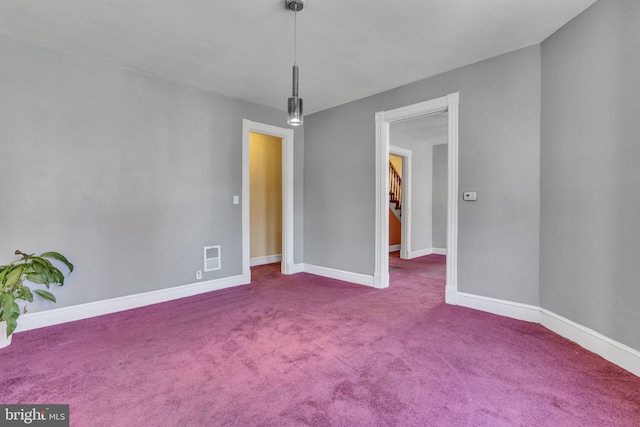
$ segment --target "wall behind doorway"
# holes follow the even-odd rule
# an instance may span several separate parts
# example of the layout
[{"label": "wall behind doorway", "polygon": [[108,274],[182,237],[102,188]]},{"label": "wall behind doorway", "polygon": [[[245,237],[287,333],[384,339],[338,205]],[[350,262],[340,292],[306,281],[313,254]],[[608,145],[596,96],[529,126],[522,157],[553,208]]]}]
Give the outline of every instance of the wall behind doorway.
[{"label": "wall behind doorway", "polygon": [[251,259],[274,256],[282,254],[282,140],[278,137],[251,132],[249,140],[250,144],[250,255]]},{"label": "wall behind doorway", "polygon": [[424,140],[419,140],[396,132],[392,123],[390,133],[392,145],[412,151],[411,188],[411,241],[408,249],[410,257],[418,253],[428,252],[432,245],[432,171],[433,165],[432,146]]}]

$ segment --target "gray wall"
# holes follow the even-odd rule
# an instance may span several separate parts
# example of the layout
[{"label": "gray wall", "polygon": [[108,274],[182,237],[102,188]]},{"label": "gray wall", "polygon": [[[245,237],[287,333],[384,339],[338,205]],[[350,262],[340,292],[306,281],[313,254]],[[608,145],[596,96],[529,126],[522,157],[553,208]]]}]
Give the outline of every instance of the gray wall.
[{"label": "gray wall", "polygon": [[448,145],[443,144],[433,146],[433,198],[432,209],[433,231],[433,248],[447,249],[447,203],[448,199],[447,195],[448,191]]},{"label": "gray wall", "polygon": [[[33,252],[55,250],[67,255],[77,268],[64,287],[55,290],[60,307],[171,287],[195,282],[195,271],[203,268],[203,245],[222,245],[222,270],[204,274],[205,280],[241,274],[241,205],[232,205],[232,196],[241,194],[242,118],[284,127],[286,123],[283,112],[154,78],[149,76],[6,38],[0,37],[0,135],[0,157],[3,161],[0,170],[0,262],[12,261],[14,249]],[[303,261],[302,169],[303,147],[302,130],[295,130],[295,262]],[[31,305],[30,312],[50,307]]]},{"label": "gray wall", "polygon": [[542,307],[634,348],[640,349],[640,287],[638,283],[640,260],[640,125],[638,114],[640,110],[640,3],[636,0],[600,0],[542,43],[541,219],[541,238],[540,287]]},{"label": "gray wall", "polygon": [[[432,155],[432,146],[424,140],[420,140],[395,132],[393,123],[390,127],[390,145],[412,150],[411,181],[411,228],[410,245],[407,249],[411,251],[418,251],[432,248],[432,170],[433,166]],[[402,172],[406,177],[406,171]]]},{"label": "gray wall", "polygon": [[439,97],[456,91],[460,91],[460,128],[459,177],[460,191],[478,191],[478,202],[460,202],[459,223],[459,291],[534,305],[539,305],[539,261],[540,163],[540,45],[523,49],[439,75],[380,94],[310,115],[305,120],[305,152],[304,189],[305,211],[305,263],[370,275],[374,271],[375,153],[375,113]]}]

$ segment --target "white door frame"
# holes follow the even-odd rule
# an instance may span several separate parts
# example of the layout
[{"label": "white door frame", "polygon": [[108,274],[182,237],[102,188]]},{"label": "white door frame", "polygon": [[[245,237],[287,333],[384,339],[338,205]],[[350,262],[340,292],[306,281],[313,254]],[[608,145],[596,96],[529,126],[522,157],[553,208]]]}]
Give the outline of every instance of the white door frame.
[{"label": "white door frame", "polygon": [[293,254],[294,250],[293,235],[293,156],[294,130],[256,122],[244,119],[243,124],[242,161],[242,249],[243,283],[251,283],[250,256],[250,151],[249,134],[253,132],[282,138],[282,252],[281,273],[291,275],[294,271]]},{"label": "white door frame", "polygon": [[388,153],[397,155],[402,157],[402,199],[401,201],[402,213],[400,217],[401,227],[401,240],[400,259],[409,259],[409,251],[411,247],[411,206],[412,202],[411,193],[412,154],[412,150],[390,145]]},{"label": "white door frame", "polygon": [[455,92],[445,96],[427,101],[391,110],[375,113],[376,133],[376,166],[375,201],[376,205],[375,218],[375,258],[374,287],[385,288],[389,286],[388,221],[389,210],[388,205],[389,180],[388,175],[389,151],[389,129],[391,123],[422,117],[426,115],[447,111],[448,115],[448,180],[447,237],[446,289],[445,299],[447,303],[455,304],[457,299],[457,251],[458,217],[458,119],[459,93]]}]

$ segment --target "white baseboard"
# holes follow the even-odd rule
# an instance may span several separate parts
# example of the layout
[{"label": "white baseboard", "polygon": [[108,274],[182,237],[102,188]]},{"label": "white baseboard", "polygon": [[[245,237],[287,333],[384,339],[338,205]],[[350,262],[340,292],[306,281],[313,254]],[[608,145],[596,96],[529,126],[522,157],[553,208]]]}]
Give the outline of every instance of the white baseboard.
[{"label": "white baseboard", "polygon": [[447,250],[442,248],[427,248],[423,249],[412,251],[411,250],[407,251],[407,259],[411,259],[414,258],[433,254],[446,255]]},{"label": "white baseboard", "polygon": [[[537,323],[597,354],[637,376],[640,376],[640,352],[588,328],[540,307],[460,292],[450,288],[446,288],[445,298],[447,303],[462,306],[516,319]],[[244,275],[238,275],[143,293],[72,306],[25,314],[20,316],[16,332],[24,331],[122,311],[241,285],[248,283]],[[306,264],[295,264],[296,273],[302,271],[320,276],[368,286],[375,286],[374,277],[366,275]]]},{"label": "white baseboard", "polygon": [[396,244],[398,245],[390,245],[389,248],[389,252],[393,252],[401,250],[401,244]]},{"label": "white baseboard", "polygon": [[225,278],[206,281],[164,289],[93,302],[21,315],[18,320],[17,332],[79,320],[159,303],[245,284],[244,275],[238,275]]},{"label": "white baseboard", "polygon": [[266,256],[251,258],[250,261],[250,265],[251,267],[256,266],[274,263],[278,262],[282,262],[282,256],[283,255],[279,254],[278,255],[274,255]]},{"label": "white baseboard", "polygon": [[383,289],[389,287],[389,274],[390,273],[386,272],[386,278],[381,274],[374,274],[373,278],[373,282],[372,286],[375,288],[379,289]]},{"label": "white baseboard", "polygon": [[541,324],[548,329],[562,336],[599,355],[609,361],[640,377],[640,352],[623,344],[613,340],[597,332],[556,314],[545,309],[541,308]]},{"label": "white baseboard", "polygon": [[488,297],[480,296],[472,294],[457,292],[457,305],[475,309],[503,316],[536,323],[540,323],[540,311],[539,307],[530,305],[507,301]]},{"label": "white baseboard", "polygon": [[424,248],[426,249],[414,250],[408,250],[407,253],[407,259],[411,259],[423,256],[429,255],[433,253],[432,248]]},{"label": "white baseboard", "polygon": [[295,274],[299,273],[304,272],[304,264],[300,263],[301,264],[292,264],[289,268],[289,274]]},{"label": "white baseboard", "polygon": [[445,289],[445,303],[453,305],[458,305],[457,301],[457,297],[458,293],[456,289],[447,286]]},{"label": "white baseboard", "polygon": [[330,268],[317,266],[308,264],[304,264],[304,272],[324,277],[340,280],[347,282],[368,286],[374,287],[374,277],[367,275],[338,270]]},{"label": "white baseboard", "polygon": [[640,351],[634,349],[607,337],[597,332],[540,307],[459,292],[446,288],[445,301],[449,304],[458,305],[516,319],[538,323],[561,336],[574,342],[635,375],[640,377]]}]

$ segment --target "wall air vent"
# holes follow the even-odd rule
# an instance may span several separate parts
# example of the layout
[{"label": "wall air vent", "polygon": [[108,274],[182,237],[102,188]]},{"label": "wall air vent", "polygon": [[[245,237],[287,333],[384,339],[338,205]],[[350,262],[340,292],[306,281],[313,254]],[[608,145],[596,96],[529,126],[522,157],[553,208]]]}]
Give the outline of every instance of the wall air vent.
[{"label": "wall air vent", "polygon": [[221,252],[220,245],[214,246],[204,247],[204,272],[210,271],[219,270],[221,269]]}]

